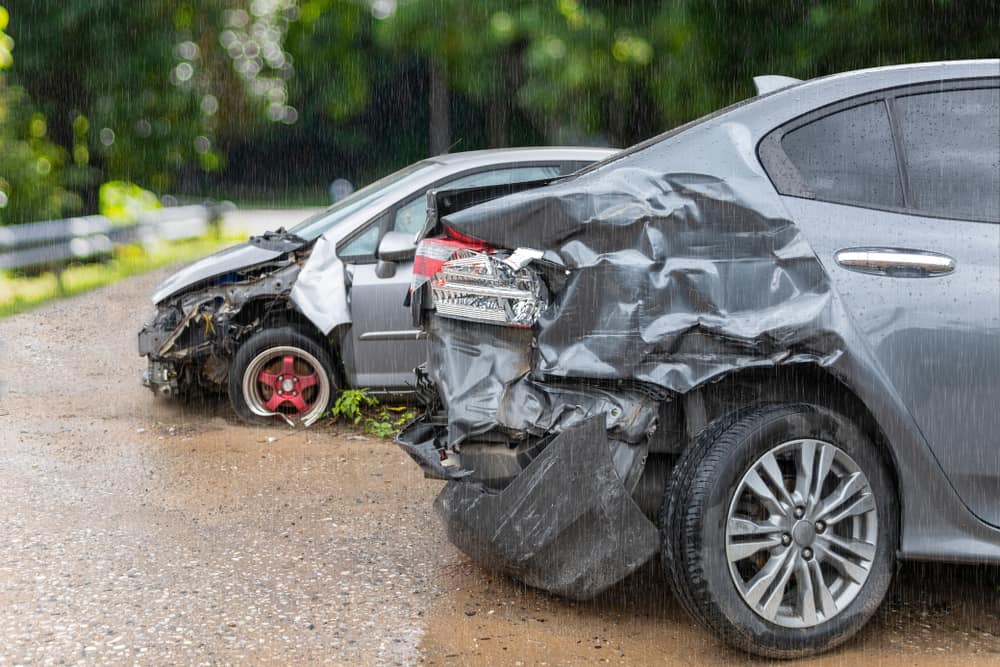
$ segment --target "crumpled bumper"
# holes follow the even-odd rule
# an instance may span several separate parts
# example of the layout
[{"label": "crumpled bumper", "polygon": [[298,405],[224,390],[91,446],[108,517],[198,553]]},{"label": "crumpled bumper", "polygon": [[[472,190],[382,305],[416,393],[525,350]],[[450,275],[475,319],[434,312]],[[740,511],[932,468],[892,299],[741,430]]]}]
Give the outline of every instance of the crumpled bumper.
[{"label": "crumpled bumper", "polygon": [[[490,491],[477,482],[459,480],[433,459],[423,463],[425,471],[435,470],[452,479],[436,498],[435,505],[453,544],[485,566],[501,569],[529,585],[574,599],[590,599],[636,570],[656,553],[659,547],[659,532],[629,495],[612,464],[603,416],[591,419],[560,434],[502,492]],[[417,459],[412,448],[407,452]],[[406,440],[407,430],[400,437]]]}]

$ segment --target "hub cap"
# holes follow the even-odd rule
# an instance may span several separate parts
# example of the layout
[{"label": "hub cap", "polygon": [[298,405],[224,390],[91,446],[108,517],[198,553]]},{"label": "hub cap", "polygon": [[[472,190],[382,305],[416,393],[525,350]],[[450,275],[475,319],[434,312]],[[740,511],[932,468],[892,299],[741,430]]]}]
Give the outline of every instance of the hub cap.
[{"label": "hub cap", "polygon": [[743,600],[761,617],[780,626],[792,628],[811,627],[832,619],[853,601],[867,580],[877,548],[877,513],[875,499],[868,481],[853,459],[836,446],[819,440],[805,439],[782,443],[757,460],[741,479],[729,507],[726,526],[726,554],[732,579]]},{"label": "hub cap", "polygon": [[322,364],[311,354],[297,347],[281,346],[264,350],[252,360],[245,371],[242,384],[245,400],[253,413],[262,416],[278,415],[297,416],[310,423],[317,418],[329,402],[330,383]]}]

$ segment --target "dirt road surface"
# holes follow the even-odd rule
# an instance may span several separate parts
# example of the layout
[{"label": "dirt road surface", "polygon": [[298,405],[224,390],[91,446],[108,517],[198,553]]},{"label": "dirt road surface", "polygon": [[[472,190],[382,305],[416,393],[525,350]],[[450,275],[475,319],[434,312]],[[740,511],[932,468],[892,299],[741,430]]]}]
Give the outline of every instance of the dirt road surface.
[{"label": "dirt road surface", "polygon": [[[396,664],[409,665],[756,664],[693,626],[672,599],[665,581],[651,567],[591,603],[573,603],[532,590],[478,567],[449,545],[430,508],[439,483],[423,479],[414,465],[392,444],[326,425],[303,432],[242,426],[224,403],[186,409],[156,399],[138,383],[144,362],[135,353],[135,333],[151,310],[145,296],[167,272],[161,271],[0,321],[0,664]],[[906,565],[877,619],[845,647],[808,665],[1000,664],[1000,573],[996,568]]]}]

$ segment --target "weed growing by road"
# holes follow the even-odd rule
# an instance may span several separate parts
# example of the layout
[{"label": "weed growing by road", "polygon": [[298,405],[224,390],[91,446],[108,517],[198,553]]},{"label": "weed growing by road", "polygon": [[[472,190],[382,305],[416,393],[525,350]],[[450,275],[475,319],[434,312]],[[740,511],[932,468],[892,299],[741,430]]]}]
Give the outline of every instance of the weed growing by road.
[{"label": "weed growing by road", "polygon": [[414,412],[404,406],[391,406],[381,404],[377,398],[369,394],[367,389],[345,389],[337,398],[329,414],[335,420],[342,418],[366,433],[381,438],[393,437],[400,428],[414,417]]}]

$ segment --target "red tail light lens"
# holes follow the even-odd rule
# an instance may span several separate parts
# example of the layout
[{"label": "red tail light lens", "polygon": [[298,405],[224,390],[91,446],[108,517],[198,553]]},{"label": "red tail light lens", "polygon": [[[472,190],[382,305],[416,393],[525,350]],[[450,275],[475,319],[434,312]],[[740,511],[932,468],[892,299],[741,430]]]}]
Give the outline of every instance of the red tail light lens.
[{"label": "red tail light lens", "polygon": [[490,250],[489,246],[479,241],[451,239],[447,238],[429,238],[421,241],[418,246],[414,260],[413,277],[413,288],[418,287],[434,277],[440,270],[444,263],[450,259],[458,252],[464,250],[486,251]]}]

